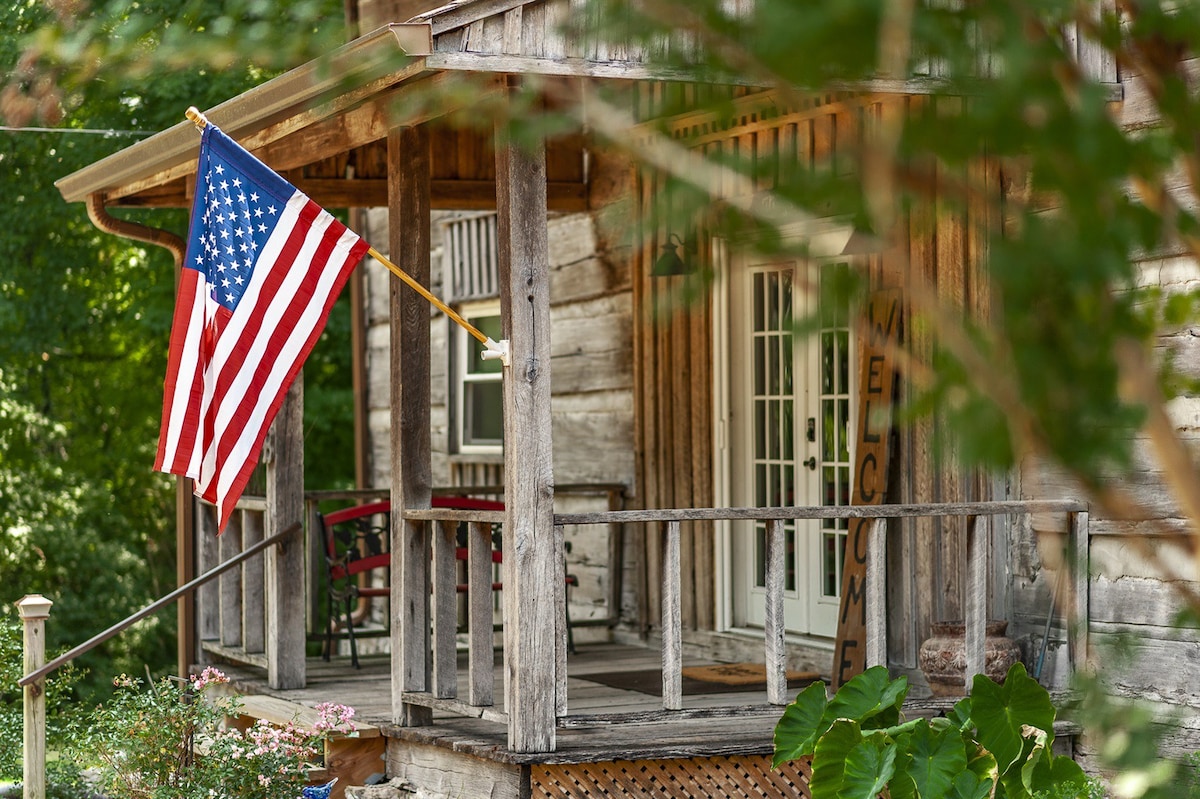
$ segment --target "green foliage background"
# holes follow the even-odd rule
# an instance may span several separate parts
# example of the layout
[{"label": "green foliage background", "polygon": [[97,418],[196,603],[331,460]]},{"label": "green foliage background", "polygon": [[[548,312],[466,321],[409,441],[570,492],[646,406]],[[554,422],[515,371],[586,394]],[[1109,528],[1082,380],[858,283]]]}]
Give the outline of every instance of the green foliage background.
[{"label": "green foliage background", "polygon": [[[14,602],[26,593],[42,593],[55,602],[48,628],[49,648],[75,645],[175,587],[174,479],[152,471],[162,397],[161,390],[174,297],[174,267],[168,252],[102,233],[89,222],[82,204],[67,205],[52,182],[134,142],[132,136],[0,131],[0,360],[0,616],[15,616]],[[271,10],[262,4],[214,4],[167,0],[153,3],[115,2],[100,5],[81,27],[56,34],[65,41],[109,46],[110,66],[89,75],[66,76],[55,85],[65,109],[62,128],[156,132],[180,122],[186,106],[209,107],[267,79],[272,72],[306,53],[254,45],[266,32],[250,23],[240,28],[241,40],[228,34],[232,22]],[[309,439],[331,449],[350,425],[348,304],[342,300],[309,366],[306,391],[313,410]],[[174,613],[167,611],[136,626],[84,658],[92,690],[106,690],[115,673],[174,670]],[[0,68],[17,75],[30,42],[47,38],[54,4],[30,1],[0,6]],[[152,57],[163,41],[217,46],[230,55],[221,69],[204,63],[188,70],[162,71]],[[325,487],[353,480],[351,455],[339,451],[309,455]],[[331,36],[341,37],[341,2],[297,4],[291,13],[310,21],[322,19]],[[148,224],[186,233],[185,211],[144,214]],[[305,46],[324,46],[320,36],[311,36]]]}]

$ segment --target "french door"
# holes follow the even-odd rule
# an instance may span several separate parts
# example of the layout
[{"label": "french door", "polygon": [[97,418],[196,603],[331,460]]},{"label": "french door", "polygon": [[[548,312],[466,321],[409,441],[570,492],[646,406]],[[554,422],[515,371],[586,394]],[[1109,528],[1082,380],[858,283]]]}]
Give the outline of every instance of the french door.
[{"label": "french door", "polygon": [[[848,504],[850,496],[852,423],[855,400],[852,368],[854,343],[845,307],[834,301],[819,301],[845,263],[751,262],[735,265],[729,276],[727,313],[729,430],[728,467],[730,498],[735,506],[765,507]],[[845,520],[812,520],[785,525],[786,557],[784,578],[786,627],[796,633],[831,637],[836,631],[846,526]],[[760,626],[764,618],[766,530],[762,522],[733,523],[730,540],[733,625]]]}]

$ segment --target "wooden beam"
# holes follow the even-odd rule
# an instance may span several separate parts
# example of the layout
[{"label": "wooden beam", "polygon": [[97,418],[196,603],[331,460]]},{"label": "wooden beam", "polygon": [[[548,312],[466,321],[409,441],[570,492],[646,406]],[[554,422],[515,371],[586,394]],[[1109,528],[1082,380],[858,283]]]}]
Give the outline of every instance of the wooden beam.
[{"label": "wooden beam", "polygon": [[[307,178],[287,176],[293,184],[320,205],[327,208],[362,207],[381,207],[387,204],[387,180],[378,179]],[[431,208],[451,210],[495,210],[497,183],[489,180],[470,180],[438,179],[431,181],[430,200]],[[576,212],[587,210],[587,183],[555,182],[546,185],[548,209],[557,211]]]},{"label": "wooden beam", "polygon": [[553,505],[554,494],[550,404],[550,317],[545,144],[522,148],[512,144],[497,148],[499,267],[502,315],[512,354],[503,380],[505,457],[505,518],[504,599],[506,611],[504,634],[508,681],[506,685],[509,748],[519,752],[547,752],[555,749],[555,603],[546,599],[547,587],[562,581],[562,563],[556,559]]},{"label": "wooden beam", "polygon": [[[242,143],[261,160],[280,172],[313,163],[385,139],[396,124],[402,123],[407,127],[416,127],[436,118],[463,108],[467,104],[486,100],[501,88],[497,80],[483,81],[474,92],[450,92],[443,88],[453,77],[443,74],[407,83],[388,90],[356,106],[325,118],[316,119],[302,128],[288,123],[287,134],[268,139],[267,131]],[[255,146],[260,139],[266,143]]]},{"label": "wooden beam", "polygon": [[[431,683],[430,633],[430,538],[428,522],[403,518],[402,509],[431,507],[430,419],[430,336],[428,303],[396,278],[391,281],[391,422],[393,515],[391,519],[392,585],[392,702],[394,723],[419,727],[432,722],[431,709],[403,702],[403,693],[428,691]],[[424,286],[430,283],[430,160],[429,131],[423,127],[405,127],[388,135],[389,255],[396,264]]]},{"label": "wooden beam", "polygon": [[[293,184],[321,206],[327,208],[360,208],[383,207],[387,205],[387,181],[383,178],[306,178],[293,175],[287,177]],[[441,179],[432,181],[430,196],[431,208],[438,210],[495,210],[497,185],[494,181]],[[567,213],[583,212],[589,209],[586,182],[548,182],[546,189],[548,210]],[[129,207],[184,208],[190,205],[191,199],[182,193],[183,185],[179,184],[177,193],[160,192],[125,197],[111,204],[116,207]]]}]

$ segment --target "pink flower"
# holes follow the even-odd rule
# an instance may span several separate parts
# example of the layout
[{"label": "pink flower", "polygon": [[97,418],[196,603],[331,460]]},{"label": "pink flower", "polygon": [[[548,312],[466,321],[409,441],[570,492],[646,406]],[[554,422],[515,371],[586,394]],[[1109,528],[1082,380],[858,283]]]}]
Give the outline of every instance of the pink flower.
[{"label": "pink flower", "polygon": [[335,730],[342,729],[352,733],[355,727],[352,721],[356,711],[351,707],[335,703],[326,702],[315,705],[319,718],[313,728],[319,733],[328,732]]},{"label": "pink flower", "polygon": [[198,677],[193,675],[191,682],[191,688],[196,691],[200,691],[212,684],[224,684],[229,682],[229,678],[218,669],[212,666],[207,666]]}]

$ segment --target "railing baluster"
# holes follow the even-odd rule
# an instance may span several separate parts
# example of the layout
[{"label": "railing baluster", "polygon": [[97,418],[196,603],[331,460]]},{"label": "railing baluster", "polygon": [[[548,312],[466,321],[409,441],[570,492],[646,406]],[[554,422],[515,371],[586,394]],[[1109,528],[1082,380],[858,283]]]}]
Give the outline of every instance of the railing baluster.
[{"label": "railing baluster", "polygon": [[[555,690],[556,718],[567,715],[567,657],[566,588],[564,579],[554,580],[555,614],[556,633],[555,638]],[[562,525],[554,525],[556,562],[565,565],[565,546],[564,537],[565,531]]]},{"label": "railing baluster", "polygon": [[403,518],[399,512],[392,512],[392,555],[391,604],[393,620],[392,638],[393,662],[400,666],[393,669],[393,722],[405,726],[425,726],[433,722],[430,709],[403,703],[404,692],[423,692],[428,690],[430,671],[430,618],[429,599],[430,585],[428,524],[424,521]]},{"label": "railing baluster", "polygon": [[326,564],[325,542],[318,526],[319,500],[307,497],[306,492],[305,509],[305,524],[306,536],[305,543],[307,570],[306,574],[308,597],[306,612],[306,629],[309,634],[323,633],[321,626],[321,620],[325,611],[325,601],[327,588],[325,584]]},{"label": "railing baluster", "polygon": [[443,521],[437,524],[433,540],[432,556],[433,676],[433,694],[439,698],[453,698],[457,696],[456,629],[457,625],[456,570],[455,557],[457,522]]},{"label": "railing baluster", "polygon": [[494,702],[494,650],[492,577],[493,573],[491,524],[472,521],[469,525],[468,558],[468,577],[469,677],[469,703],[475,706],[491,706]]},{"label": "railing baluster", "polygon": [[[239,647],[243,644],[242,627],[242,603],[241,566],[227,572],[218,579],[220,602],[220,640],[223,647]],[[242,551],[242,512],[234,511],[223,534],[218,538],[218,558],[220,562],[227,561]]]},{"label": "railing baluster", "polygon": [[[248,653],[261,653],[265,651],[265,609],[264,600],[265,590],[264,557],[260,554],[245,561],[241,568],[242,590],[242,614],[243,648]],[[262,540],[264,535],[264,519],[261,511],[248,510],[242,512],[242,551],[248,549]]]},{"label": "railing baluster", "polygon": [[975,675],[986,673],[986,638],[989,555],[991,516],[970,516],[968,526],[968,575],[965,628],[965,648],[966,668],[964,677],[966,693],[970,693]]},{"label": "railing baluster", "polygon": [[[197,558],[197,571],[202,574],[220,563],[218,552],[218,538],[216,534],[216,508],[206,503],[196,502],[195,507],[196,518]],[[197,631],[200,641],[219,641],[221,633],[220,620],[220,593],[217,585],[206,585],[197,589],[196,606],[198,614]],[[197,653],[204,663],[209,661],[202,649],[198,649]]]},{"label": "railing baluster", "polygon": [[1083,672],[1088,666],[1089,630],[1090,567],[1089,514],[1086,510],[1068,514],[1071,554],[1070,563],[1063,566],[1072,568],[1072,600],[1070,608],[1069,631],[1071,662],[1074,670]]},{"label": "railing baluster", "polygon": [[887,519],[880,518],[871,523],[868,535],[865,580],[866,585],[865,664],[867,668],[887,664],[886,572],[887,552]]},{"label": "railing baluster", "polygon": [[661,621],[662,651],[663,707],[667,710],[678,710],[682,708],[682,671],[680,553],[680,520],[669,520],[666,525],[666,533],[663,538],[662,571],[662,617]]},{"label": "railing baluster", "polygon": [[787,703],[786,662],[784,604],[786,546],[783,519],[767,521],[767,554],[765,574],[765,607],[764,612],[765,660],[767,691],[767,701],[772,704],[782,705]]}]

